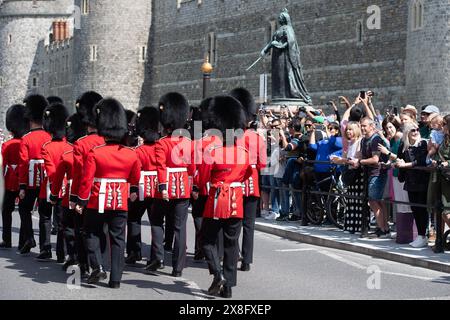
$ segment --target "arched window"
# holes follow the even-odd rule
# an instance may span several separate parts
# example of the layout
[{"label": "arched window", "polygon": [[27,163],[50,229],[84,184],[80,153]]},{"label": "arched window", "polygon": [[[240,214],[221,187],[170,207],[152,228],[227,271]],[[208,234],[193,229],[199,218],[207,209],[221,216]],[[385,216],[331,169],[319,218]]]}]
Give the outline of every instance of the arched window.
[{"label": "arched window", "polygon": [[363,22],[362,20],[358,20],[357,23],[357,42],[358,44],[362,44],[363,42],[363,35],[364,31],[363,26]]},{"label": "arched window", "polygon": [[82,0],[82,14],[85,15],[89,14],[89,0]]},{"label": "arched window", "polygon": [[424,7],[423,0],[413,0],[411,3],[411,25],[412,31],[415,31],[423,28],[424,22]]}]

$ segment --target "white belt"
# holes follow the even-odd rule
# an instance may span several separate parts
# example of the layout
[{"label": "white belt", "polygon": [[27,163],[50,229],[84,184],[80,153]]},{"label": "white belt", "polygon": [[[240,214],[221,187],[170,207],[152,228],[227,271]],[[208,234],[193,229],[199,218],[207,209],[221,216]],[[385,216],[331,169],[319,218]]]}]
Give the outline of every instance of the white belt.
[{"label": "white belt", "polygon": [[44,160],[40,159],[31,159],[29,163],[29,180],[28,182],[29,186],[33,186],[34,184],[34,168],[36,164],[44,164]]},{"label": "white belt", "polygon": [[167,173],[169,173],[167,174],[172,173],[187,172],[187,168],[183,167],[185,168],[167,168]]},{"label": "white belt", "polygon": [[106,187],[108,183],[127,183],[127,180],[125,179],[96,178],[94,178],[94,182],[98,182],[100,183],[99,196],[99,205],[98,212],[100,213],[104,213],[104,208],[106,197]]},{"label": "white belt", "polygon": [[141,171],[140,179],[139,184],[139,199],[140,201],[144,201],[145,191],[144,193],[145,187],[145,177],[148,176],[157,176],[157,171]]},{"label": "white belt", "polygon": [[252,168],[255,169],[257,168],[256,165],[251,165]]}]

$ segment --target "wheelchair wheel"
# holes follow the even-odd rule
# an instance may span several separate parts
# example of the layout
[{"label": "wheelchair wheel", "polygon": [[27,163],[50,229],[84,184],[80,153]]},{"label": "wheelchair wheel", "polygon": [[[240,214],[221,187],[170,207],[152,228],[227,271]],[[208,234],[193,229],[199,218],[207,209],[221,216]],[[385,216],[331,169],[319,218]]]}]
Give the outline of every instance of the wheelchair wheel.
[{"label": "wheelchair wheel", "polygon": [[444,235],[443,237],[444,249],[446,251],[450,251],[450,230],[447,230]]}]

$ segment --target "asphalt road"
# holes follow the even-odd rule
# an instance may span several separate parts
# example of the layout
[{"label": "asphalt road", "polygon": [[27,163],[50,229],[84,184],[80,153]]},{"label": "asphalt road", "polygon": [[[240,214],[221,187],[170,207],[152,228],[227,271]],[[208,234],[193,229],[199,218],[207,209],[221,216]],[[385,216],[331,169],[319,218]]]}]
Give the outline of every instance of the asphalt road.
[{"label": "asphalt road", "polygon": [[[238,272],[238,285],[233,291],[233,300],[270,300],[353,299],[357,300],[374,299],[450,299],[450,274],[419,268],[358,254],[299,243],[256,231],[254,263],[250,272]],[[187,267],[183,272],[183,278],[171,278],[170,254],[166,253],[166,268],[155,275],[148,275],[143,272],[146,261],[142,261],[135,267],[126,266],[121,289],[114,290],[107,287],[107,282],[94,286],[83,283],[79,286],[68,286],[67,282],[71,275],[63,272],[60,264],[54,262],[39,262],[34,259],[39,252],[35,247],[29,256],[19,256],[14,248],[9,250],[0,250],[0,300],[10,299],[31,300],[39,299],[52,300],[94,299],[149,300],[198,300],[221,299],[208,296],[205,291],[212,280],[207,268],[206,262],[197,263],[192,260],[194,234],[193,221],[188,219],[188,252]],[[144,253],[149,254],[150,228],[146,219],[143,227]],[[13,245],[17,245],[19,221],[18,213],[15,211],[13,223]],[[33,221],[37,240],[38,220],[34,215]]]}]

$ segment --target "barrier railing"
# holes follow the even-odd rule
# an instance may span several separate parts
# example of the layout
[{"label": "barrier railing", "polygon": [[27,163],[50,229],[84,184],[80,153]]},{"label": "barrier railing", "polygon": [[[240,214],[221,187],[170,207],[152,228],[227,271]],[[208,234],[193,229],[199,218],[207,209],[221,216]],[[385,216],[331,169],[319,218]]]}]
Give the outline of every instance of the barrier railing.
[{"label": "barrier railing", "polygon": [[[402,170],[410,170],[425,171],[431,173],[437,171],[436,192],[434,192],[432,204],[428,203],[426,204],[394,200],[390,198],[385,198],[381,200],[377,200],[391,205],[398,204],[408,205],[412,207],[417,207],[426,208],[432,211],[435,217],[436,240],[433,249],[434,253],[444,253],[444,224],[442,216],[444,211],[450,211],[450,207],[444,207],[442,200],[442,186],[443,172],[446,171],[450,172],[450,168],[441,166],[433,167],[421,167],[417,166],[412,168],[402,168]],[[357,196],[345,194],[315,190],[311,190],[310,185],[305,186],[302,180],[302,190],[288,186],[283,187],[260,184],[263,189],[290,191],[293,196],[295,192],[303,194],[302,201],[303,216],[306,216],[306,199],[312,194],[321,195],[331,197],[342,197],[348,199],[355,199],[360,200],[364,203],[362,221],[364,222],[369,220],[370,214],[369,201],[374,200],[369,197],[368,182],[368,168],[376,166],[362,166],[364,169],[364,188],[361,196]],[[315,164],[325,164],[329,165],[333,168],[342,167],[346,165],[340,165],[327,161],[320,161],[304,160],[302,165],[301,171],[306,166],[311,166]],[[361,237],[367,237],[368,234],[369,224],[363,222],[362,226]],[[310,174],[314,174],[313,170]],[[331,170],[330,173],[334,174]]]}]

